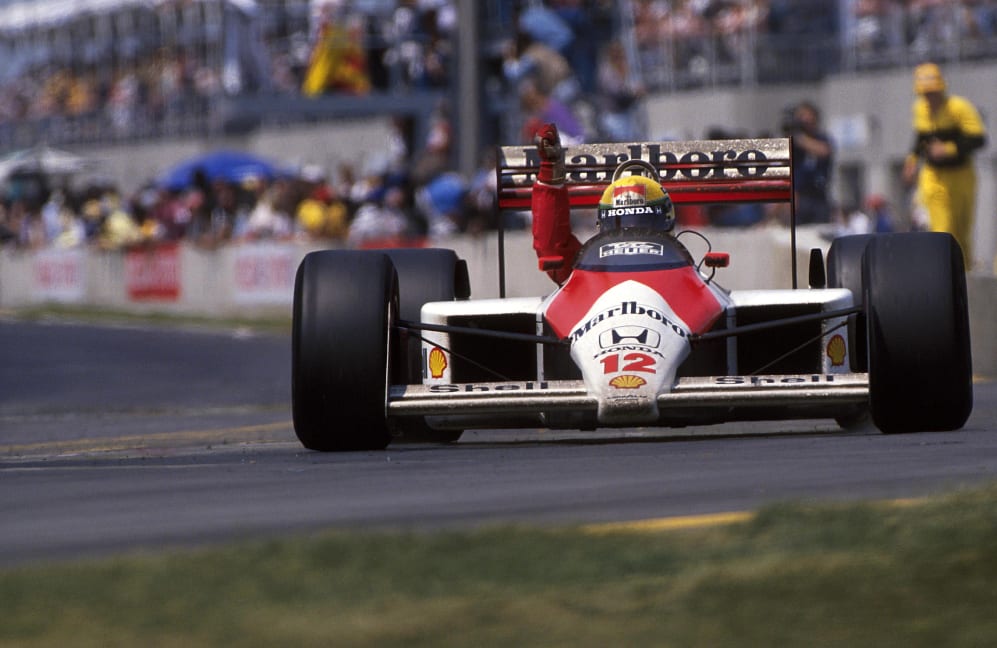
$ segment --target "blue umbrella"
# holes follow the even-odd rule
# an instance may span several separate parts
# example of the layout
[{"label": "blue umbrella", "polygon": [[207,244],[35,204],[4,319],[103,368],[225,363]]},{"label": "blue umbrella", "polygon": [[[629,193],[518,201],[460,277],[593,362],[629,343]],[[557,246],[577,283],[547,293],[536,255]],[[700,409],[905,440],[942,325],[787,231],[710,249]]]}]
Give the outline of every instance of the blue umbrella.
[{"label": "blue umbrella", "polygon": [[227,150],[219,150],[191,158],[176,165],[161,176],[157,182],[158,186],[175,191],[183,190],[193,185],[196,172],[202,171],[208,181],[221,180],[237,183],[252,177],[270,180],[278,177],[281,173],[280,167],[272,161],[249,153]]}]

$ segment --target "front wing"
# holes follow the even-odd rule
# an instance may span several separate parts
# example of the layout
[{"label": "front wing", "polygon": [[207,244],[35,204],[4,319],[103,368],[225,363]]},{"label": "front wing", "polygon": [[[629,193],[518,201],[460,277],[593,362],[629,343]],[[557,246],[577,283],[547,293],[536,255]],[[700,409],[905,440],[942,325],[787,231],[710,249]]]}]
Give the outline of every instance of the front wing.
[{"label": "front wing", "polygon": [[[869,382],[867,373],[692,377],[680,378],[670,392],[657,396],[663,426],[674,420],[687,424],[699,421],[712,423],[738,420],[791,419],[832,417],[869,402]],[[388,417],[431,416],[434,426],[447,427],[446,418],[453,418],[461,428],[494,428],[520,424],[536,415],[539,424],[550,425],[549,414],[564,412],[595,415],[598,405],[597,399],[589,394],[581,380],[558,380],[431,385],[393,385],[388,392],[387,411]]]}]

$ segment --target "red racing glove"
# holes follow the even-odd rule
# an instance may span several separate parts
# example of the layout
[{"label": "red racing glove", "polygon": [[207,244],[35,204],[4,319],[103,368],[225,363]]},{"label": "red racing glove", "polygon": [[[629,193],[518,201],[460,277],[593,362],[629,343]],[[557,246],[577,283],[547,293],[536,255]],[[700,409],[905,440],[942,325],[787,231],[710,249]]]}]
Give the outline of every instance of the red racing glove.
[{"label": "red racing glove", "polygon": [[546,184],[563,184],[565,177],[564,150],[561,144],[556,125],[550,122],[537,128],[534,138],[541,162],[537,180]]}]

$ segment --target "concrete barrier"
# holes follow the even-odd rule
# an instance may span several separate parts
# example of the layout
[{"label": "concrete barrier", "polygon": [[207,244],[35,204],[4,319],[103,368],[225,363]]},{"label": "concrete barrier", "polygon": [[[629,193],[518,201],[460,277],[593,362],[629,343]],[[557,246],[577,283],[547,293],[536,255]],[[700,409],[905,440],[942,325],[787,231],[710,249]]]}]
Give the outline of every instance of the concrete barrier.
[{"label": "concrete barrier", "polygon": [[993,377],[997,377],[997,276],[974,274],[967,279],[968,297],[970,316],[970,327],[974,372],[979,375]]},{"label": "concrete barrier", "polygon": [[[0,250],[0,309],[14,309],[51,303],[80,305],[136,312],[158,312],[207,316],[275,317],[290,315],[295,270],[303,257],[317,246],[292,243],[269,242],[226,246],[217,250],[203,250],[187,243],[118,253],[88,249],[28,251]],[[717,282],[729,289],[792,287],[790,233],[781,227],[742,230],[702,229],[715,251],[731,252],[731,267],[717,271]],[[997,277],[975,273],[968,280],[974,370],[980,375],[997,376]],[[499,297],[499,267],[497,234],[466,236],[434,242],[435,246],[453,249],[468,262],[473,298]],[[556,286],[538,269],[529,231],[513,231],[505,234],[506,297],[546,295]],[[809,250],[815,246],[827,250],[828,242],[815,230],[803,228],[799,231],[797,245],[798,285],[806,288]],[[706,242],[692,235],[681,238],[697,259],[707,251]]]}]

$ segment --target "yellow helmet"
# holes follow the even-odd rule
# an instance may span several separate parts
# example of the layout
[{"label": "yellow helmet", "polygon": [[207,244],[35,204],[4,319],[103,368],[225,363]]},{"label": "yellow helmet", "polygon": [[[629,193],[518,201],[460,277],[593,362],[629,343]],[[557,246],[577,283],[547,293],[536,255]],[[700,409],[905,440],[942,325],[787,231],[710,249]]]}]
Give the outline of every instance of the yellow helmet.
[{"label": "yellow helmet", "polygon": [[931,63],[924,63],[916,67],[914,73],[914,89],[915,93],[921,95],[932,92],[944,92],[946,89],[946,84],[944,78],[938,65]]},{"label": "yellow helmet", "polygon": [[598,207],[598,224],[601,232],[613,231],[624,228],[645,228],[668,232],[674,227],[675,219],[674,205],[668,193],[661,184],[657,170],[648,162],[641,160],[630,160],[619,165],[613,175],[611,184],[606,187],[600,199]]}]

